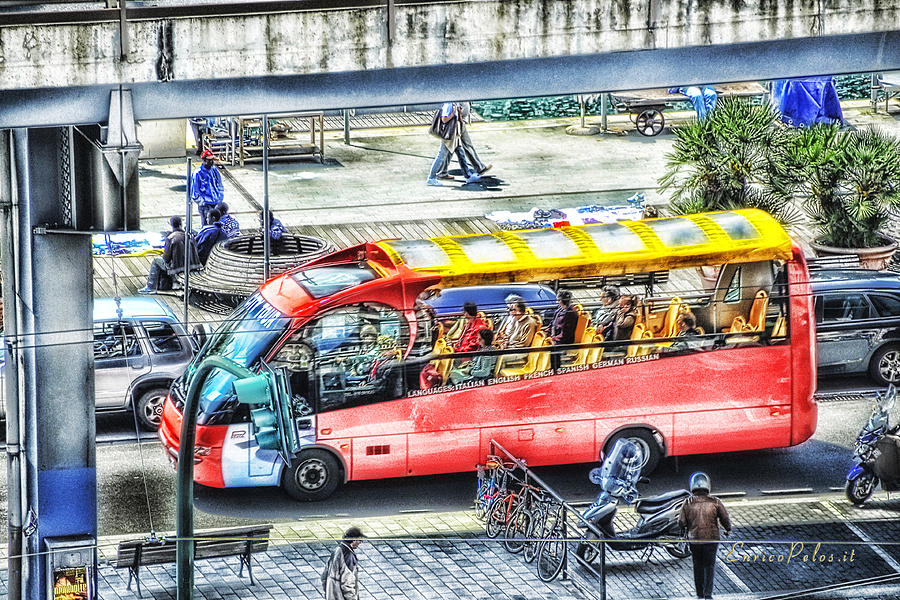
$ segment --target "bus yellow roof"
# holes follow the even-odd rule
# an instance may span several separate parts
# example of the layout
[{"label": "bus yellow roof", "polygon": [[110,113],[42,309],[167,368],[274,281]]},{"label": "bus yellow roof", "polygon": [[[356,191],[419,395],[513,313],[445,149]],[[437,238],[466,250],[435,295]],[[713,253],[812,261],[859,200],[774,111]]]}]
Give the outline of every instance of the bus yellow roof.
[{"label": "bus yellow roof", "polygon": [[450,236],[419,240],[389,240],[378,242],[396,264],[403,264],[418,272],[440,275],[442,287],[521,281],[533,281],[668,270],[672,268],[792,258],[792,242],[782,226],[766,212],[754,208],[734,211],[703,213],[678,217],[543,229],[512,231],[481,235]]}]

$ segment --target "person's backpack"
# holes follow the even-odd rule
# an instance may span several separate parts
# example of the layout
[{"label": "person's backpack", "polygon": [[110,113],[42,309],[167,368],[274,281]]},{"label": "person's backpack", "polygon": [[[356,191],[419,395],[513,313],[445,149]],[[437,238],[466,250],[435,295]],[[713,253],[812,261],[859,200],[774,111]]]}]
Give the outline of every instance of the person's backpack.
[{"label": "person's backpack", "polygon": [[456,113],[454,112],[453,117],[445,123],[443,122],[441,117],[442,109],[437,109],[434,115],[432,123],[429,129],[429,133],[444,140],[450,140],[455,136],[456,132],[457,122]]}]

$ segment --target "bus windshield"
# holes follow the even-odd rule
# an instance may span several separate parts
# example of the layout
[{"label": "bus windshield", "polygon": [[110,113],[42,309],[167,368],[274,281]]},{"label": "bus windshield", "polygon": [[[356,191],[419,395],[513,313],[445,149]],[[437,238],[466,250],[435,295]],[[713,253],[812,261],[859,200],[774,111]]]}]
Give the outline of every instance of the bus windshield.
[{"label": "bus windshield", "polygon": [[[289,325],[291,319],[281,313],[265,300],[260,294],[256,293],[247,299],[243,305],[214,333],[212,338],[195,361],[194,367],[203,359],[210,356],[220,356],[231,360],[243,367],[252,367]],[[226,408],[225,403],[232,397],[231,384],[234,380],[234,376],[219,370],[214,370],[204,384],[200,399],[201,420],[207,419]]]}]

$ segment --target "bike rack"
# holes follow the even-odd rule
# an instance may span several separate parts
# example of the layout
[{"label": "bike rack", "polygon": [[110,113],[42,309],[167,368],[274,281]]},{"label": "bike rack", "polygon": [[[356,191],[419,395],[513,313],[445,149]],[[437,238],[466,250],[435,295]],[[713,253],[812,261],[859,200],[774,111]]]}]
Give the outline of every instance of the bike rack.
[{"label": "bike rack", "polygon": [[[566,543],[573,541],[580,541],[581,536],[574,538],[568,538],[568,531],[571,526],[568,521],[568,515],[573,515],[595,534],[600,545],[599,559],[599,570],[575,554],[576,560],[585,568],[599,579],[600,600],[606,600],[606,540],[603,533],[569,504],[554,490],[528,468],[523,460],[516,457],[495,440],[491,438],[490,445],[490,453],[496,455],[498,450],[504,454],[519,468],[524,472],[526,484],[529,477],[553,497],[562,507],[562,521],[564,525],[564,539]],[[563,580],[568,579],[568,558],[569,552],[565,552],[563,558],[561,576]]]}]

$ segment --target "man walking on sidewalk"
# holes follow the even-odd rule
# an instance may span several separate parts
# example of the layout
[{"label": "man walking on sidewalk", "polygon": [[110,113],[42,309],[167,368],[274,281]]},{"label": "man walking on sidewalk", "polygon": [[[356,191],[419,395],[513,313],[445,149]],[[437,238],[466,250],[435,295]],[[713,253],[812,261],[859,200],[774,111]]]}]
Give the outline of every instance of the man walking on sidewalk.
[{"label": "man walking on sidewalk", "polygon": [[727,512],[720,499],[709,495],[711,484],[709,476],[701,471],[692,475],[690,481],[691,496],[682,507],[678,523],[687,529],[687,538],[695,541],[690,543],[693,564],[694,578],[697,598],[712,599],[715,563],[719,537],[719,523],[723,527],[725,536],[730,534],[732,526]]},{"label": "man walking on sidewalk", "polygon": [[366,536],[361,532],[360,528],[354,526],[349,528],[345,533],[341,542],[333,551],[322,575],[323,588],[326,600],[358,600],[358,560],[355,551]]}]

